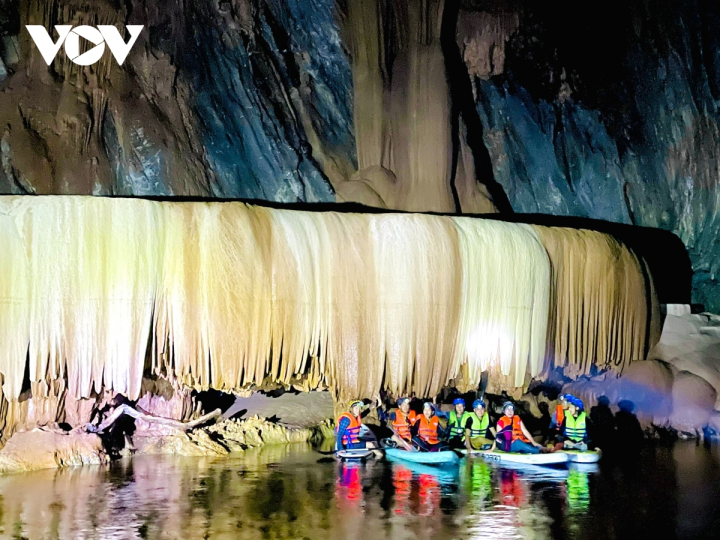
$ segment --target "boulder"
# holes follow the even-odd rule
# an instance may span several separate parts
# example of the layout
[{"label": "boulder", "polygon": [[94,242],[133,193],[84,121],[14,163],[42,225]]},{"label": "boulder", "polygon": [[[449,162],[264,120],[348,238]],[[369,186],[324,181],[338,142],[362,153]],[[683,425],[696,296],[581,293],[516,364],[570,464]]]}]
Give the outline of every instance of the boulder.
[{"label": "boulder", "polygon": [[625,371],[620,380],[620,399],[630,401],[634,404],[636,413],[642,425],[652,424],[659,427],[667,427],[672,410],[673,371],[667,363],[657,360],[633,362]]},{"label": "boulder", "polygon": [[675,376],[672,391],[673,406],[670,418],[670,426],[678,431],[692,433],[701,430],[709,424],[714,408],[717,397],[716,390],[707,381],[696,375],[686,371],[681,371]]},{"label": "boulder", "polygon": [[88,464],[99,464],[106,463],[108,459],[104,451],[100,437],[94,434],[75,432],[65,432],[49,429],[36,429],[28,432],[15,433],[0,451],[0,473],[18,472]]}]

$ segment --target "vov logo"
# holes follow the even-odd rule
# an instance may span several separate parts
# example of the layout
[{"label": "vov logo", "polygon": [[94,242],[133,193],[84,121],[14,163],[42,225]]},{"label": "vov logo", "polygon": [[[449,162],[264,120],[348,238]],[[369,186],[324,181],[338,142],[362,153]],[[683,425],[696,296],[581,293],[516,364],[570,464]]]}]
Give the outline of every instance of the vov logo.
[{"label": "vov logo", "polygon": [[[54,42],[43,25],[25,25],[28,31],[48,66],[52,63],[63,44],[68,58],[77,65],[86,66],[92,65],[99,61],[105,51],[106,43],[119,65],[122,65],[143,28],[143,25],[130,25],[126,27],[131,36],[129,41],[125,43],[117,28],[111,25],[100,25],[96,28],[84,25],[73,28],[72,25],[56,25],[55,29],[60,37]],[[96,46],[80,55],[80,41],[81,36]]]}]

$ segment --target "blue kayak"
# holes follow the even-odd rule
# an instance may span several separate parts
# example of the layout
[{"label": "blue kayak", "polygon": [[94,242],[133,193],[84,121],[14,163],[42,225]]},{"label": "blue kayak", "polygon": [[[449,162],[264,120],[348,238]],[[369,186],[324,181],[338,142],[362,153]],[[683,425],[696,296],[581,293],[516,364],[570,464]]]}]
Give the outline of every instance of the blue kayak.
[{"label": "blue kayak", "polygon": [[446,465],[455,465],[459,462],[459,458],[454,451],[426,452],[414,452],[393,448],[386,448],[385,453],[387,457],[400,460],[428,465],[435,465],[439,466]]}]

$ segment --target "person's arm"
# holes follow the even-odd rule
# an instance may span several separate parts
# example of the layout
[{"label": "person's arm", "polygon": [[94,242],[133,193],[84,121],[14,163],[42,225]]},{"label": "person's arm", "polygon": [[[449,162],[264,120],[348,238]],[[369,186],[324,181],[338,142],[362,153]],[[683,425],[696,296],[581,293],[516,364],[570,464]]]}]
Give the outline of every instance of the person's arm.
[{"label": "person's arm", "polygon": [[473,448],[470,442],[471,436],[472,418],[468,418],[465,425],[465,441],[466,451],[471,452]]},{"label": "person's arm", "polygon": [[448,424],[444,429],[440,423],[439,422],[437,426],[438,434],[438,438],[441,439],[446,439],[452,430]]},{"label": "person's arm", "polygon": [[520,424],[520,426],[523,433],[525,437],[529,440],[532,445],[536,447],[541,448],[542,446],[534,440],[532,436],[529,432],[525,426],[524,422],[521,419]]},{"label": "person's arm", "polygon": [[558,425],[558,430],[557,441],[560,442],[564,442],[566,439],[565,434],[566,420],[565,418],[559,427]]},{"label": "person's arm", "polygon": [[412,425],[410,429],[412,437],[416,437],[418,434],[420,422],[418,417]]},{"label": "person's arm", "polygon": [[342,443],[342,439],[345,432],[349,426],[350,422],[349,418],[343,417],[340,421],[337,429],[336,440],[336,452],[345,448]]}]

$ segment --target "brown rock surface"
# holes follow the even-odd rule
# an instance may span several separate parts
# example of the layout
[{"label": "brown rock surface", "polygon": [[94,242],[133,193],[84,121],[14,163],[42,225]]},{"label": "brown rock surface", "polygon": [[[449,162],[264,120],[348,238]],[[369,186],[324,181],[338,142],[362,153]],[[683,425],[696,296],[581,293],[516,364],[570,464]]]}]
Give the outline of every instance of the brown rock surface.
[{"label": "brown rock surface", "polygon": [[94,434],[37,429],[32,431],[16,433],[0,451],[0,473],[28,471],[41,469],[91,464],[101,464],[109,461],[103,449],[100,437]]}]

